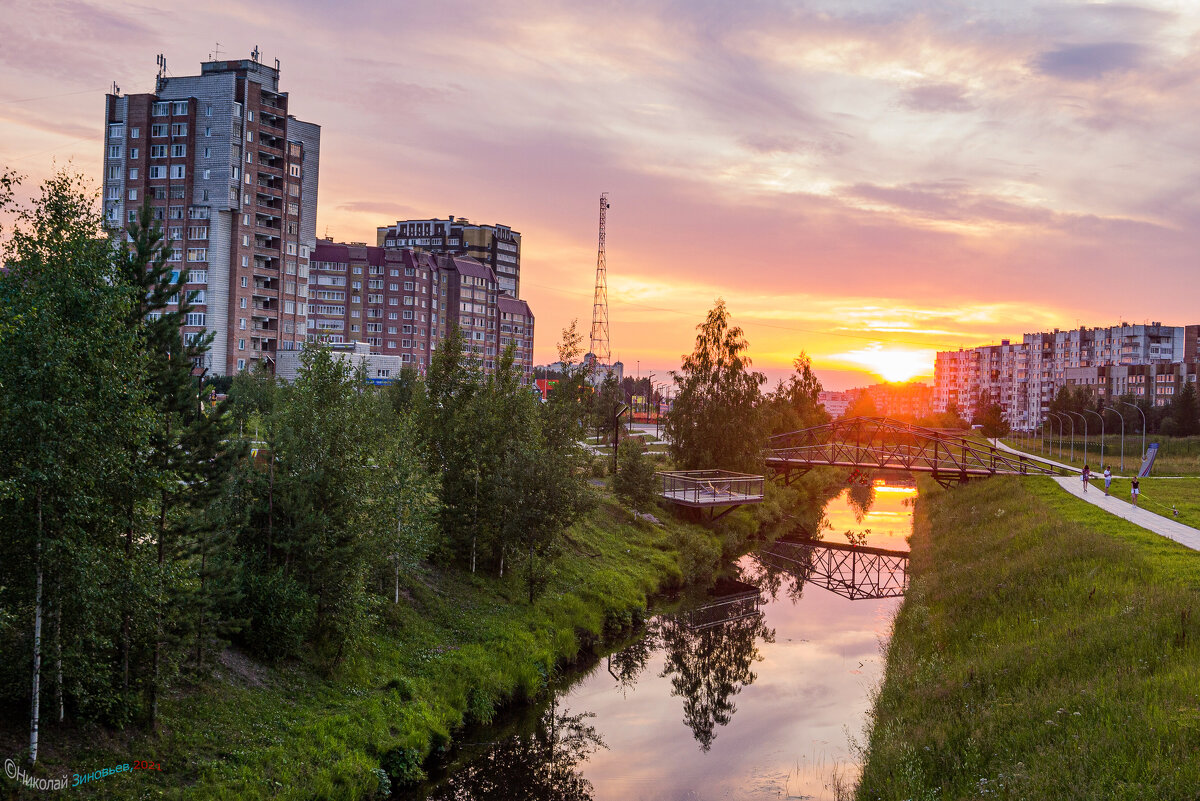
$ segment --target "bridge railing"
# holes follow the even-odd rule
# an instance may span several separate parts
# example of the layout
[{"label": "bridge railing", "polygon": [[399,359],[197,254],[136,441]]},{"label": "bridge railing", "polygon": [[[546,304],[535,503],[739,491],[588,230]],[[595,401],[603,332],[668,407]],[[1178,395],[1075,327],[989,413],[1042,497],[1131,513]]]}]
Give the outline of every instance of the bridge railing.
[{"label": "bridge railing", "polygon": [[1001,451],[991,445],[929,429],[882,418],[854,418],[807,429],[770,437],[766,454],[768,459],[815,464],[835,464],[918,469],[925,471],[981,475],[1002,472],[1006,473],[1055,475],[1058,471],[1052,467],[1026,457]]}]

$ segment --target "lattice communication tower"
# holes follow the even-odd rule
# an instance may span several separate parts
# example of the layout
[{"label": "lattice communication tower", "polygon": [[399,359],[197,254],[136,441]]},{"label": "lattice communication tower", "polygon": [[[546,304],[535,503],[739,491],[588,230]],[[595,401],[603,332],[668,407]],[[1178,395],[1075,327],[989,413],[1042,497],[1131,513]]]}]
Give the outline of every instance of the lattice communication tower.
[{"label": "lattice communication tower", "polygon": [[606,269],[605,240],[606,213],[609,207],[606,191],[600,195],[598,251],[596,269],[592,325],[590,339],[590,350],[596,361],[592,364],[610,365],[611,359]]}]

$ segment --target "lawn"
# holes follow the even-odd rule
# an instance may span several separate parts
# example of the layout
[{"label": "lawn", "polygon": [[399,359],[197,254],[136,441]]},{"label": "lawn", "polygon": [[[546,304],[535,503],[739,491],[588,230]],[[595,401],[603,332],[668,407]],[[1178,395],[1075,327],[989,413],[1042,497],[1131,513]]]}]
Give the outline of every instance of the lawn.
[{"label": "lawn", "polygon": [[[1158,476],[1200,476],[1200,437],[1175,438],[1152,435],[1146,439],[1147,445],[1158,442],[1159,448],[1152,474]],[[1006,445],[1035,455],[1081,468],[1086,463],[1082,433],[1077,433],[1073,459],[1071,453],[1071,443],[1069,438],[1059,441],[1015,438],[1009,437],[1002,440]],[[1141,435],[1125,437],[1125,474],[1135,474],[1141,463]],[[1104,463],[1110,465],[1114,472],[1120,472],[1120,437],[1109,434],[1105,439]],[[1100,437],[1092,432],[1087,446],[1086,461],[1096,472],[1102,472],[1103,468],[1100,456],[1101,446]]]},{"label": "lawn", "polygon": [[859,799],[1195,799],[1200,780],[1200,626],[1200,554],[1142,529],[1062,492],[1050,479],[1002,477],[946,491],[925,480],[918,503],[912,545],[910,590],[895,622],[884,682],[877,697]]}]

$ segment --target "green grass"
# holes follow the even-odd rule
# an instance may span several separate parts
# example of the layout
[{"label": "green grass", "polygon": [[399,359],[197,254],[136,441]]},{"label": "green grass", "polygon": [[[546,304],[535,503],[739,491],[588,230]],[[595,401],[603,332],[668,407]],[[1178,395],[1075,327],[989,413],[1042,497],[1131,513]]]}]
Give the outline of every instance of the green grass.
[{"label": "green grass", "polygon": [[[184,688],[163,701],[161,734],[43,726],[39,774],[82,773],[139,759],[161,762],[162,772],[123,773],[87,784],[78,792],[95,798],[366,798],[377,792],[376,770],[389,752],[411,754],[414,765],[450,740],[463,725],[489,721],[500,707],[538,697],[555,671],[627,631],[645,616],[652,595],[688,584],[706,582],[725,561],[745,551],[754,537],[774,537],[791,526],[799,511],[818,509],[844,480],[836,471],[815,471],[792,488],[770,487],[764,504],[740,509],[710,527],[682,521],[659,509],[660,526],[632,521],[630,513],[607,497],[590,517],[570,528],[549,589],[531,607],[520,579],[429,567],[408,582],[401,604],[380,603],[374,633],[353,661],[334,678],[325,679],[303,662],[268,667],[236,654],[237,661],[196,686]],[[25,733],[18,720],[0,729],[0,749],[16,754]],[[0,772],[0,797],[11,787]]]},{"label": "green grass", "polygon": [[912,540],[911,587],[894,625],[884,682],[878,694],[859,799],[1194,799],[1200,783],[1200,619],[1200,554],[1124,521],[1063,492],[1048,479],[1018,479],[1005,476],[945,492],[923,481]]},{"label": "green grass", "polygon": [[[1139,506],[1162,516],[1177,520],[1182,523],[1200,529],[1200,478],[1194,477],[1168,478],[1157,478],[1151,477],[1139,480]],[[1124,502],[1130,502],[1130,479],[1114,479],[1111,488],[1112,495]],[[1089,492],[1104,488],[1101,479],[1095,482]],[[1172,506],[1179,511],[1177,516],[1172,513]]]}]

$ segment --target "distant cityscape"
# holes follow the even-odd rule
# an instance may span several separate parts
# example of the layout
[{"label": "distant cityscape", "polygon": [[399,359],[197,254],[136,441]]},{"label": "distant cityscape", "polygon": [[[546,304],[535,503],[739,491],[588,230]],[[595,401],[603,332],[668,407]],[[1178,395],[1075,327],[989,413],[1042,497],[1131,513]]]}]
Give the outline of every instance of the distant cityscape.
[{"label": "distant cityscape", "polygon": [[1200,325],[1170,326],[1155,321],[1149,324],[1121,324],[1103,328],[1081,328],[1024,334],[1021,343],[1002,340],[1000,344],[941,352],[936,354],[933,411],[944,412],[953,405],[963,417],[971,418],[981,397],[1001,406],[1005,421],[1015,430],[1031,430],[1040,425],[1061,387],[1079,388],[1097,398],[1110,400],[1127,396],[1146,406],[1167,406],[1184,383],[1197,381],[1197,342]]},{"label": "distant cityscape", "polygon": [[290,115],[288,93],[279,91],[279,67],[260,63],[256,52],[251,59],[205,61],[198,76],[170,77],[160,68],[154,93],[123,95],[116,89],[107,95],[103,194],[105,221],[116,228],[135,221],[142,205],[150,204],[172,250],[170,261],[187,274],[187,290],[194,305],[183,329],[189,339],[215,332],[210,352],[197,367],[224,376],[261,365],[283,377],[294,376],[304,342],[324,342],[335,349],[339,357],[365,367],[371,380],[386,382],[408,365],[423,373],[448,324],[457,323],[466,338],[466,352],[489,372],[510,342],[526,385],[532,381],[534,314],[520,296],[520,234],[505,225],[479,225],[462,218],[404,220],[378,227],[376,245],[318,239],[316,223],[321,127]]}]

